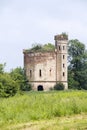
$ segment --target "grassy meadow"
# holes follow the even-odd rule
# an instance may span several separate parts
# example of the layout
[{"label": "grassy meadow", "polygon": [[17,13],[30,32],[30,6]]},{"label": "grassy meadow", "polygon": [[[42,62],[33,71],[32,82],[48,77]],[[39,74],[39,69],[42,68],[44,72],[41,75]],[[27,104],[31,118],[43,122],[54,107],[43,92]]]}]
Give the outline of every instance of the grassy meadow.
[{"label": "grassy meadow", "polygon": [[33,91],[26,93],[19,95],[19,94],[13,97],[7,98],[1,98],[0,101],[0,130],[57,130],[55,129],[64,130],[86,130],[87,128],[87,91],[59,91],[39,92],[31,92]]}]

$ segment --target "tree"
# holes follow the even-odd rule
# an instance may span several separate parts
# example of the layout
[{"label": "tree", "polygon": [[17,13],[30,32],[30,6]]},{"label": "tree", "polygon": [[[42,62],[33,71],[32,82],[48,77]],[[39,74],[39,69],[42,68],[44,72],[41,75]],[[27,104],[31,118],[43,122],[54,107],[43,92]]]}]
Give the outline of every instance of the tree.
[{"label": "tree", "polygon": [[13,96],[17,93],[18,89],[17,84],[14,80],[12,80],[11,76],[7,73],[3,73],[5,74],[0,74],[0,97],[6,97]]},{"label": "tree", "polygon": [[79,86],[79,82],[74,79],[74,74],[72,70],[68,70],[68,88],[71,89],[77,89],[77,86]]},{"label": "tree", "polygon": [[10,72],[10,74],[11,76],[14,81],[16,81],[17,85],[18,83],[19,89],[20,90],[27,91],[31,90],[31,86],[28,82],[24,72],[24,69],[20,68],[22,67],[18,67],[14,69]]},{"label": "tree", "polygon": [[68,49],[69,55],[68,59],[69,63],[69,68],[68,66],[69,74],[68,72],[69,78],[69,86],[70,88],[74,88],[76,87],[78,89],[87,89],[87,50],[85,49],[85,45],[76,39],[74,40],[70,40],[69,43]]},{"label": "tree", "polygon": [[14,69],[12,69],[10,73],[8,73],[4,72],[4,65],[2,64],[0,64],[0,97],[5,97],[14,96],[17,92],[21,90],[26,91],[27,91],[31,90],[31,86],[32,85],[28,84],[26,77],[24,73],[24,70],[20,67],[18,67]]},{"label": "tree", "polygon": [[2,64],[0,64],[0,74],[3,74],[4,72],[4,68],[6,65],[6,63]]}]

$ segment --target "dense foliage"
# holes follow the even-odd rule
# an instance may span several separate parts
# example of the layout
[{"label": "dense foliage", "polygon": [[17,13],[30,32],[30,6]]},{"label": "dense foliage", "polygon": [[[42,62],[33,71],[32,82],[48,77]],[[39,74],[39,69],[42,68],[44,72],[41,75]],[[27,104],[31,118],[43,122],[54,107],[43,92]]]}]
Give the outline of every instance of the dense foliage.
[{"label": "dense foliage", "polygon": [[27,91],[31,90],[31,85],[29,84],[27,79],[24,73],[24,69],[23,69],[20,67],[13,69],[10,73],[11,76],[14,81],[16,81],[17,85],[18,83],[19,89],[20,90]]},{"label": "dense foliage", "polygon": [[4,72],[4,70],[5,64],[0,64],[0,97],[5,97],[14,96],[17,92],[22,91],[29,91],[31,89],[31,85],[29,84],[28,83],[26,77],[24,73],[24,70],[20,67],[15,68],[17,69],[12,69],[10,73],[8,73]]},{"label": "dense foliage", "polygon": [[63,83],[60,82],[58,83],[54,86],[54,90],[64,90],[65,87],[64,87]]},{"label": "dense foliage", "polygon": [[4,74],[0,74],[0,97],[5,97],[14,96],[16,93],[18,89],[18,87],[17,83],[13,80],[9,74],[5,73]]},{"label": "dense foliage", "polygon": [[27,50],[28,51],[44,51],[42,52],[47,51],[52,51],[56,48],[55,47],[53,44],[49,43],[47,44],[42,45],[40,44],[33,44],[31,49]]},{"label": "dense foliage", "polygon": [[69,43],[69,47],[68,51],[69,55],[68,60],[69,61],[68,74],[69,88],[80,89],[87,89],[87,50],[85,49],[85,45],[76,39],[74,40],[70,40]]}]

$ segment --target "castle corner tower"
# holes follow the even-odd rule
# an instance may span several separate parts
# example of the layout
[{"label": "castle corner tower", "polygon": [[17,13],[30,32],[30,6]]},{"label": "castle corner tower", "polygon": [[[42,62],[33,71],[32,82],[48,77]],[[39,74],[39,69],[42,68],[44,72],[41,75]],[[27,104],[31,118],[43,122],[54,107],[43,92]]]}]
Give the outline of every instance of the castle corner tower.
[{"label": "castle corner tower", "polygon": [[67,52],[68,54],[67,49],[68,39],[68,35],[64,33],[60,34],[62,35],[58,35],[54,36],[55,43],[56,53],[56,81],[61,82],[64,84],[66,90],[67,89],[68,89],[67,72]]}]

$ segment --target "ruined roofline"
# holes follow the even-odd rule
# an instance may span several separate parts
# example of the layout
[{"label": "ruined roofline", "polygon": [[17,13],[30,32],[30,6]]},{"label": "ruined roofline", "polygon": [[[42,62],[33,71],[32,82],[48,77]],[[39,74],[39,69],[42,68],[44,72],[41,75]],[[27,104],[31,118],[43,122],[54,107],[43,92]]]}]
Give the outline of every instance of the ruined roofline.
[{"label": "ruined roofline", "polygon": [[33,50],[23,49],[23,53],[46,53],[55,52],[55,48],[54,50],[37,50],[35,51],[36,50],[31,51]]},{"label": "ruined roofline", "polygon": [[[25,49],[24,48],[23,53],[34,53],[39,52],[43,53],[48,52],[54,52],[56,47],[54,46],[55,47],[50,46],[53,48],[43,48],[45,47],[41,45],[37,45],[34,47],[29,49]],[[68,39],[68,35],[65,33],[61,33],[63,34],[56,35],[54,36],[54,40],[57,40],[61,42],[61,45],[63,43],[67,43]]]},{"label": "ruined roofline", "polygon": [[54,40],[60,40],[58,41],[64,40],[68,40],[68,35],[65,33],[61,33],[63,34],[57,35],[54,36]]}]

